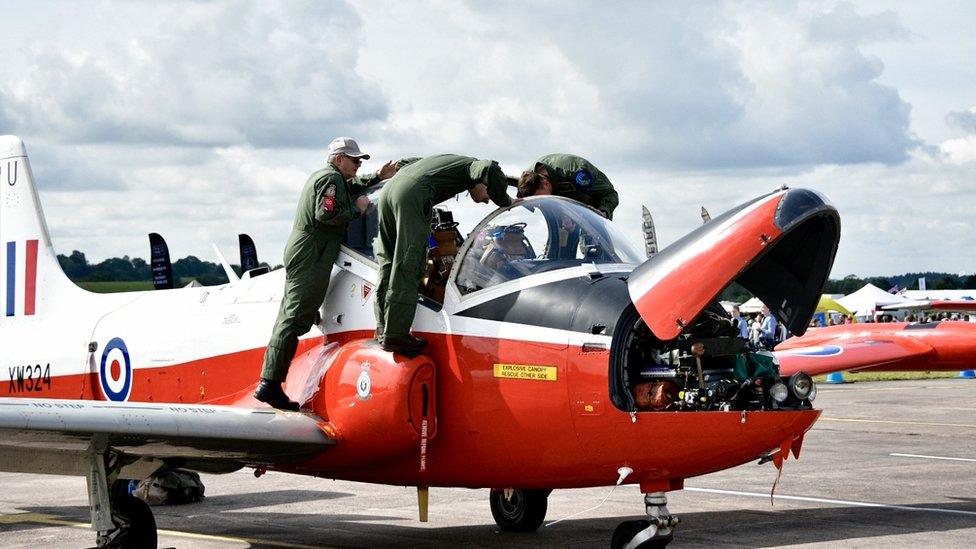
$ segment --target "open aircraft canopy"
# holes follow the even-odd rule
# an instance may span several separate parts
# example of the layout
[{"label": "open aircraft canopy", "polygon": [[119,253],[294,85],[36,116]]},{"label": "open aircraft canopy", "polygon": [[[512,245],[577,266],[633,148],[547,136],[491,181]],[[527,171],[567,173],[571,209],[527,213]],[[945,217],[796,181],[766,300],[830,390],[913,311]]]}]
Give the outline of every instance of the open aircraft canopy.
[{"label": "open aircraft canopy", "polygon": [[817,305],[832,265],[840,234],[840,222],[837,210],[818,193],[803,189],[782,189],[747,202],[715,218],[666,248],[645,262],[632,273],[628,284],[631,297],[639,313],[653,333],[662,340],[675,339],[730,282],[738,282],[768,306],[793,334],[805,333],[809,319]]}]

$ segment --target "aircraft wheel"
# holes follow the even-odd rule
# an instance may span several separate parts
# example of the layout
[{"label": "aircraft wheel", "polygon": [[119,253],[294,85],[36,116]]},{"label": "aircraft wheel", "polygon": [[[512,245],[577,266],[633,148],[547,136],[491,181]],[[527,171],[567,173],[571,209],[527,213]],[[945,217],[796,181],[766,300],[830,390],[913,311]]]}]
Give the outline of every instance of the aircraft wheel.
[{"label": "aircraft wheel", "polygon": [[112,508],[113,520],[119,529],[108,546],[114,548],[155,548],[157,544],[157,535],[156,524],[151,510],[148,504],[141,500],[132,496],[125,495],[112,500]]},{"label": "aircraft wheel", "polygon": [[[633,520],[620,523],[615,530],[611,539],[611,549],[622,549],[627,546],[636,535],[650,526],[651,522],[647,520]],[[636,549],[664,549],[673,539],[673,535],[669,535],[650,539],[636,546]]]},{"label": "aircraft wheel", "polygon": [[516,489],[512,490],[511,497],[506,499],[504,490],[492,489],[490,493],[490,505],[492,514],[496,523],[502,530],[517,532],[532,532],[538,529],[543,522],[547,513],[549,490],[528,490]]}]

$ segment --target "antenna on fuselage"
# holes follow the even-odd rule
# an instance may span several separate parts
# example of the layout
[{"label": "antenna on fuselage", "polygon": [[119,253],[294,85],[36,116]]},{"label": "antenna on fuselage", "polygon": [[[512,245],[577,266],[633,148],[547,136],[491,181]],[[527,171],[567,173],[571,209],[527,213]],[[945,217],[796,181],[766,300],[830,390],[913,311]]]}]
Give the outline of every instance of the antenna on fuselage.
[{"label": "antenna on fuselage", "polygon": [[239,281],[239,277],[235,272],[215,243],[212,243],[212,246],[218,257],[228,279],[230,283],[233,283]]},{"label": "antenna on fuselage", "polygon": [[701,216],[703,223],[704,224],[708,223],[711,219],[711,217],[709,213],[705,208],[703,205],[701,208]]},{"label": "antenna on fuselage", "polygon": [[642,206],[643,214],[643,220],[642,225],[647,257],[650,257],[657,253],[658,249],[656,233],[654,223],[651,214],[646,206]]}]

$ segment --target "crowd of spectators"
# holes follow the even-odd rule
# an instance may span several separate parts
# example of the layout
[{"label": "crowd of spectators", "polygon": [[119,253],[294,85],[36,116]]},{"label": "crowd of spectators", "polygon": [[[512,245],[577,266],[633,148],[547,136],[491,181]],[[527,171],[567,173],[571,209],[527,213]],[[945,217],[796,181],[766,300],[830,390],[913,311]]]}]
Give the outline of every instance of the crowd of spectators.
[{"label": "crowd of spectators", "polygon": [[[741,313],[739,305],[732,305],[730,322],[739,330],[739,337],[749,341],[754,348],[771,350],[780,342],[792,336],[764,304],[760,312],[751,315]],[[926,313],[910,313],[901,318],[894,314],[882,313],[856,320],[860,323],[883,323],[896,322],[925,323],[951,321],[976,322],[976,314],[970,314],[930,311]],[[824,318],[827,326],[852,323],[856,321],[845,315],[833,313],[814,316],[808,325],[812,328],[824,327]]]},{"label": "crowd of spectators", "polygon": [[[976,322],[976,315],[972,314],[953,313],[945,312],[930,312],[927,314],[910,314],[905,317],[904,322],[930,322],[953,321]],[[898,322],[897,318],[892,320],[886,320],[889,322]]]},{"label": "crowd of spectators", "polygon": [[775,345],[787,339],[790,335],[785,326],[777,320],[764,304],[761,311],[751,316],[742,314],[738,305],[733,305],[731,312],[731,323],[739,329],[739,337],[748,340],[755,348],[772,350]]}]

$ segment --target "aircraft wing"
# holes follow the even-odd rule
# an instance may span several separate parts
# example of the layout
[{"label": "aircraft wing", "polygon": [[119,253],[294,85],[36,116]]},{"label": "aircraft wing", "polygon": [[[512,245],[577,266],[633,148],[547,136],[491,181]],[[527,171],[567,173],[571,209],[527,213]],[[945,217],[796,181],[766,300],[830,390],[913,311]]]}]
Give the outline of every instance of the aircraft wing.
[{"label": "aircraft wing", "polygon": [[882,310],[934,310],[967,312],[976,311],[976,300],[915,300],[889,305],[881,307]]},{"label": "aircraft wing", "polygon": [[[166,404],[48,399],[0,398],[0,470],[27,472],[59,472],[76,475],[71,469],[80,465],[80,458],[94,441],[136,461],[142,458],[151,458],[182,467],[219,471],[233,470],[246,465],[266,465],[299,460],[324,450],[334,443],[320,428],[321,420],[313,415],[279,412],[272,409],[249,409],[226,406]],[[50,471],[51,467],[68,469]]]},{"label": "aircraft wing", "polygon": [[781,374],[785,376],[801,371],[811,375],[819,375],[842,371],[854,371],[874,368],[897,369],[926,361],[935,356],[936,352],[933,347],[919,340],[910,338],[880,338],[872,334],[862,339],[854,337],[832,342],[822,342],[818,345],[788,345],[789,340],[777,347],[774,353],[779,360]]}]

